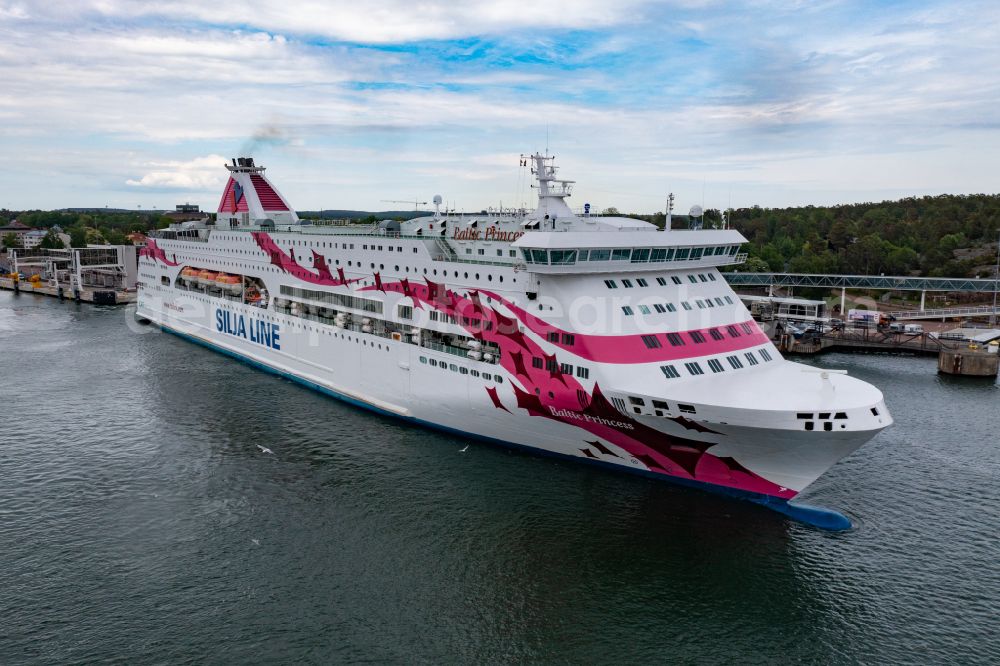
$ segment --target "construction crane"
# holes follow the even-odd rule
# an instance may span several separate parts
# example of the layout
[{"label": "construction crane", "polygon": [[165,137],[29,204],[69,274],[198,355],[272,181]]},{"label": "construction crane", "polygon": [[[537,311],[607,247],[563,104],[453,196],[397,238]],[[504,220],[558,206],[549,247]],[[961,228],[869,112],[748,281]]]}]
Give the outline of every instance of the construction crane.
[{"label": "construction crane", "polygon": [[388,203],[399,203],[414,204],[414,210],[418,211],[420,205],[425,205],[429,202],[421,202],[415,199],[413,200],[380,200],[381,202]]}]

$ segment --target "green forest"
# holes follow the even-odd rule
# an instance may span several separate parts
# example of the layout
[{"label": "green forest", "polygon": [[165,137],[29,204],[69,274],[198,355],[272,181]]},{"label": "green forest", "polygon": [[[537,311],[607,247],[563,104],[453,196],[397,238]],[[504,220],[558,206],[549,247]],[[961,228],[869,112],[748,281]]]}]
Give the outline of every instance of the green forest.
[{"label": "green forest", "polygon": [[[1000,218],[1000,195],[977,194],[918,197],[877,203],[783,208],[743,208],[730,211],[730,225],[747,236],[749,259],[739,270],[812,273],[919,275],[950,277],[992,276]],[[122,244],[127,233],[165,227],[170,221],[158,213],[127,211],[2,211],[0,217],[3,224],[15,219],[30,227],[49,228],[56,224],[72,237],[74,246],[103,242]],[[718,210],[707,210],[704,217],[705,228],[720,227],[724,213]],[[634,216],[664,225],[664,214]],[[686,218],[674,217],[674,228],[686,226]]]},{"label": "green forest", "polygon": [[170,220],[157,212],[113,211],[108,212],[92,210],[84,211],[18,211],[0,210],[0,225],[5,225],[15,219],[29,227],[47,229],[57,225],[66,233],[71,236],[71,246],[80,248],[88,243],[96,244],[105,243],[114,245],[129,244],[125,235],[136,231],[147,232],[153,229],[166,227]]},{"label": "green forest", "polygon": [[[750,258],[741,270],[807,273],[850,274],[921,275],[939,277],[992,277],[996,258],[998,232],[1000,228],[1000,195],[974,194],[910,198],[894,201],[833,206],[812,206],[777,209],[755,207],[732,210],[730,216],[731,226],[745,235],[750,242],[747,248]],[[705,212],[705,228],[719,226],[723,217],[719,210]],[[687,222],[683,220],[675,220],[673,226],[678,228]],[[659,214],[657,220],[662,225],[663,215]]]}]

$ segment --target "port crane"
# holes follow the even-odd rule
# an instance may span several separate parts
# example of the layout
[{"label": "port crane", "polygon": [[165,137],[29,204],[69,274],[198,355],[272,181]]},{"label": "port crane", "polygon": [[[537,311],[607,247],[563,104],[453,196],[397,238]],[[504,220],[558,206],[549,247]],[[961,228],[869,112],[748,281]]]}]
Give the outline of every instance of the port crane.
[{"label": "port crane", "polygon": [[399,203],[414,204],[414,210],[418,211],[420,205],[425,205],[429,202],[421,202],[416,199],[412,200],[380,200],[381,202],[388,203]]}]

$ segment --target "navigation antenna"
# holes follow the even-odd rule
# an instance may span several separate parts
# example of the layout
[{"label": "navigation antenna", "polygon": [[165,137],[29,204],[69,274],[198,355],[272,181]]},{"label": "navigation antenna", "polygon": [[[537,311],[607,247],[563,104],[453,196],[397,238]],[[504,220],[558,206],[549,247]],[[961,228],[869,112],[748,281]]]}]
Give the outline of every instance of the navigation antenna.
[{"label": "navigation antenna", "polygon": [[672,212],[674,208],[675,195],[672,192],[668,194],[664,231],[670,231],[672,223]]}]

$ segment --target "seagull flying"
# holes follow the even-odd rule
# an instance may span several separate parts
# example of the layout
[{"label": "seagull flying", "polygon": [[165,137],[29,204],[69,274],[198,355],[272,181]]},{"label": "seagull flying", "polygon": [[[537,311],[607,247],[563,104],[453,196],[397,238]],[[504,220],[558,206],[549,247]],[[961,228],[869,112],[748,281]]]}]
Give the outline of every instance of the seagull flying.
[{"label": "seagull flying", "polygon": [[262,453],[269,454],[273,454],[273,451],[267,447],[258,444],[256,448],[259,448]]},{"label": "seagull flying", "polygon": [[465,453],[469,447],[468,443],[464,448],[459,451]]},{"label": "seagull flying", "polygon": [[254,538],[251,539],[251,540],[253,544],[258,546],[260,545],[260,541],[258,539]]}]

